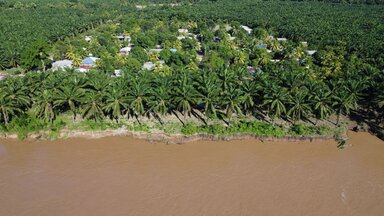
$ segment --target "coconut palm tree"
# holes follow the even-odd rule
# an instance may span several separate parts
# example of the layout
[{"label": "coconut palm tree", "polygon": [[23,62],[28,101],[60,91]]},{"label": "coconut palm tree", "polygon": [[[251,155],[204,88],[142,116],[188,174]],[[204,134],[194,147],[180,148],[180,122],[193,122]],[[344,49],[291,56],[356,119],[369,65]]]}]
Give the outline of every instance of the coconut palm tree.
[{"label": "coconut palm tree", "polygon": [[243,95],[243,93],[240,88],[236,88],[235,86],[231,85],[224,93],[222,100],[222,105],[225,109],[226,115],[229,119],[230,121],[233,114],[242,115],[241,106],[243,103],[242,98],[244,98]]},{"label": "coconut palm tree", "polygon": [[[154,80],[148,93],[148,111],[160,119],[162,118],[160,117],[164,115],[169,112],[170,104],[170,81],[168,77],[162,76],[155,76]],[[162,123],[161,120],[159,121]]]},{"label": "coconut palm tree", "polygon": [[139,76],[134,76],[130,78],[129,87],[128,97],[129,101],[129,106],[133,114],[137,117],[141,117],[145,112],[145,104],[147,101],[148,94],[149,90],[149,85],[147,77],[143,75]]},{"label": "coconut palm tree", "polygon": [[2,119],[5,123],[5,125],[8,125],[9,121],[11,116],[14,116],[19,113],[22,113],[22,109],[21,111],[19,104],[14,100],[9,97],[8,89],[4,88],[3,88],[1,89],[0,90],[0,120]]},{"label": "coconut palm tree", "polygon": [[333,113],[332,104],[332,100],[333,100],[332,96],[332,92],[327,88],[322,88],[324,89],[320,89],[317,91],[313,92],[314,96],[312,97],[313,103],[313,109],[318,120],[319,119],[324,119],[331,115]]},{"label": "coconut palm tree", "polygon": [[306,117],[311,113],[311,107],[308,98],[308,94],[305,88],[303,90],[303,88],[288,97],[288,104],[290,105],[290,109],[288,110],[287,115],[290,116],[296,123],[296,121]]},{"label": "coconut palm tree", "polygon": [[54,105],[55,107],[60,106],[66,106],[72,111],[74,120],[76,119],[76,115],[77,107],[80,101],[82,101],[84,96],[84,90],[82,89],[78,86],[70,85],[66,84],[66,85],[61,86],[58,90],[54,92]]},{"label": "coconut palm tree", "polygon": [[41,118],[45,120],[50,120],[48,121],[52,124],[55,117],[55,113],[53,107],[54,100],[53,99],[53,95],[49,90],[45,89],[43,91],[36,95],[33,99],[32,111],[36,116]]},{"label": "coconut palm tree", "polygon": [[85,96],[82,103],[82,117],[88,119],[93,119],[97,121],[102,117],[104,116],[103,109],[102,95],[93,90],[90,90],[85,93]]},{"label": "coconut palm tree", "polygon": [[109,87],[106,91],[104,97],[105,95],[105,101],[104,110],[114,119],[115,119],[117,123],[119,118],[127,109],[128,111],[129,102],[125,90],[122,85],[120,85],[116,83],[113,84],[115,85],[109,86]]},{"label": "coconut palm tree", "polygon": [[204,104],[204,108],[205,114],[208,117],[217,117],[217,108],[216,108],[218,101],[218,97],[220,93],[220,85],[218,81],[219,81],[217,75],[212,71],[203,71],[199,77],[198,80],[198,88],[197,88],[199,92],[202,104]]},{"label": "coconut palm tree", "polygon": [[272,114],[272,118],[274,119],[277,117],[279,117],[287,112],[286,107],[286,102],[288,94],[286,89],[282,87],[274,85],[275,84],[270,84],[265,90],[264,95],[264,99],[263,106],[266,106],[268,110],[269,111],[267,112]]},{"label": "coconut palm tree", "polygon": [[174,81],[174,87],[171,101],[172,100],[175,105],[177,110],[181,111],[184,116],[185,117],[191,113],[192,109],[192,107],[196,104],[197,100],[197,96],[198,94],[192,83],[191,74],[183,71],[178,75]]},{"label": "coconut palm tree", "polygon": [[351,95],[344,89],[339,89],[338,91],[334,92],[333,99],[334,99],[333,106],[336,111],[337,115],[337,120],[336,125],[339,125],[340,119],[341,114],[349,114],[351,110],[352,109],[356,108],[357,102],[356,104],[355,98]]}]

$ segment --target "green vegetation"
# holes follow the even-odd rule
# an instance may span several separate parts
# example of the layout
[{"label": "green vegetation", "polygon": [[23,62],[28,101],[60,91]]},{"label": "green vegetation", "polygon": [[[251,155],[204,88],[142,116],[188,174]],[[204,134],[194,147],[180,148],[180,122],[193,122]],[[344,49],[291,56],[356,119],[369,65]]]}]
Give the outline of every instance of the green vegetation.
[{"label": "green vegetation", "polygon": [[[222,134],[247,133],[273,136],[327,134],[332,130],[325,122],[330,121],[338,126],[343,115],[360,121],[362,118],[374,123],[379,129],[383,127],[384,111],[384,76],[383,5],[333,3],[312,1],[263,1],[241,0],[234,4],[231,0],[213,1],[184,1],[175,5],[170,1],[112,1],[107,4],[100,0],[76,1],[42,1],[19,1],[0,2],[0,39],[5,42],[0,45],[0,68],[10,77],[0,82],[0,130],[8,132],[50,130],[56,132],[63,127],[74,130],[101,130],[125,127],[131,130],[149,132],[155,128],[165,131],[175,131],[174,123],[165,123],[168,116],[177,117],[183,127],[179,130],[184,134],[206,133],[211,134]],[[79,73],[77,69],[89,54],[100,58],[88,73]],[[54,71],[50,69],[53,61],[71,59],[73,69]],[[154,127],[143,124],[143,120],[149,118],[160,124]],[[198,124],[189,122],[190,117],[201,120]],[[128,53],[120,53],[122,47],[129,48]],[[69,116],[73,121],[63,120],[63,116]],[[241,121],[247,118],[258,119],[254,121]],[[242,24],[250,27],[250,34]],[[122,72],[115,76],[115,69]],[[149,65],[145,70],[143,65]],[[132,123],[126,124],[127,119]]]}]

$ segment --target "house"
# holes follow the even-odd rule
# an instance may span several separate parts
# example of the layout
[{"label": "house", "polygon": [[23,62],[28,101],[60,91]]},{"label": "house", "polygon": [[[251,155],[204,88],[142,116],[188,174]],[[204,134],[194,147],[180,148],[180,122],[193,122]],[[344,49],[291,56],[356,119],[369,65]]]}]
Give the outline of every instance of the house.
[{"label": "house", "polygon": [[252,33],[252,29],[250,27],[243,25],[239,26],[244,29],[248,34],[251,34]]},{"label": "house", "polygon": [[308,46],[308,43],[306,42],[300,42],[301,44],[302,45],[306,47]]},{"label": "house", "polygon": [[253,74],[255,74],[256,70],[256,68],[251,66],[247,66],[247,69],[248,73]]},{"label": "house", "polygon": [[79,72],[84,73],[88,71],[88,69],[81,68],[77,68],[75,71]]},{"label": "house", "polygon": [[178,32],[182,34],[188,34],[189,30],[188,32],[188,29],[178,29]]},{"label": "house", "polygon": [[144,5],[135,5],[136,8],[140,10],[146,8],[146,6]]},{"label": "house", "polygon": [[147,70],[151,71],[155,69],[156,66],[162,67],[165,62],[164,60],[159,60],[159,61],[155,63],[151,62],[145,62],[142,67],[143,70]]},{"label": "house", "polygon": [[142,67],[143,70],[149,70],[150,71],[154,69],[155,65],[153,62],[145,62]]},{"label": "house", "polygon": [[0,80],[5,80],[8,76],[5,74],[0,74]]},{"label": "house", "polygon": [[114,73],[116,77],[121,77],[121,70],[114,70]]},{"label": "house", "polygon": [[118,34],[117,37],[120,41],[125,41],[130,42],[131,41],[131,37],[127,35]]},{"label": "house", "polygon": [[66,60],[60,60],[52,63],[52,68],[54,71],[62,69],[60,70],[63,70],[68,68],[72,68],[72,66],[73,62],[70,60],[64,59]]},{"label": "house", "polygon": [[94,57],[90,55],[90,56],[84,59],[81,63],[80,68],[83,69],[89,70],[90,69],[95,67],[96,66],[96,62],[100,59],[95,57]]},{"label": "house", "polygon": [[316,50],[307,50],[304,52],[308,55],[312,55],[316,53],[318,51]]},{"label": "house", "polygon": [[132,48],[133,47],[122,47],[124,48],[120,49],[119,53],[121,54],[128,55],[130,52]]},{"label": "house", "polygon": [[90,42],[92,40],[92,36],[85,36],[85,40],[86,42]]},{"label": "house", "polygon": [[262,49],[266,49],[267,47],[267,45],[263,44],[260,44],[256,45],[257,48]]},{"label": "house", "polygon": [[179,40],[183,40],[187,37],[183,36],[177,36],[177,39]]},{"label": "house", "polygon": [[230,40],[232,40],[232,41],[236,39],[236,37],[232,37],[232,35],[228,33],[227,35],[228,35]]},{"label": "house", "polygon": [[176,53],[177,51],[177,49],[176,48],[172,48],[169,50],[173,53]]},{"label": "house", "polygon": [[278,41],[285,42],[287,41],[287,38],[277,38]]},{"label": "house", "polygon": [[272,59],[270,60],[272,63],[276,63],[281,61],[278,59]]},{"label": "house", "polygon": [[151,49],[147,52],[151,54],[155,53],[159,53],[164,49]]}]

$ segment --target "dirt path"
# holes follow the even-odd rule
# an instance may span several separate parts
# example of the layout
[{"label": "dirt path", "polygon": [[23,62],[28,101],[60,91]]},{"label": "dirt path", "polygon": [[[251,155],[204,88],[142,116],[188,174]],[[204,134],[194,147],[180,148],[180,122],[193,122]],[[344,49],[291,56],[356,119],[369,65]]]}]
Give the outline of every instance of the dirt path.
[{"label": "dirt path", "polygon": [[342,150],[336,149],[336,143],[332,141],[300,142],[263,142],[256,140],[248,140],[221,142],[200,141],[181,145],[169,145],[149,142],[129,137],[111,137],[92,140],[82,139],[71,139],[52,142],[44,141],[28,141],[0,140],[0,215],[22,215],[57,216],[90,215],[94,216],[135,215],[164,215],[168,216],[193,215],[374,215],[381,215],[384,210],[384,142],[366,133],[350,133],[350,142],[353,146]]}]

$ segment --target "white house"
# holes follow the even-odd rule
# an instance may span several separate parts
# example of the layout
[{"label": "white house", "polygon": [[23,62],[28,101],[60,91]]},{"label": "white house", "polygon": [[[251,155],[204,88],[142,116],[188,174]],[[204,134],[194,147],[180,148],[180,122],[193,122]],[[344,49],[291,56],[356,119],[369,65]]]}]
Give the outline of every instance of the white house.
[{"label": "white house", "polygon": [[155,65],[153,62],[145,62],[142,67],[143,70],[149,70],[150,71],[154,69]]},{"label": "white house", "polygon": [[306,42],[300,42],[303,46],[307,47],[308,45],[308,43]]},{"label": "white house", "polygon": [[146,6],[144,5],[135,5],[136,8],[140,10],[146,8]]},{"label": "white house", "polygon": [[242,28],[249,34],[253,33],[252,32],[252,29],[250,27],[243,25],[241,25],[241,29]]},{"label": "white house", "polygon": [[148,52],[151,54],[155,53],[159,53],[164,49],[150,49]]},{"label": "white house", "polygon": [[312,55],[316,53],[318,51],[316,50],[307,50],[304,52],[308,55]]},{"label": "white house", "polygon": [[121,77],[121,70],[114,70],[114,73],[116,77]]},{"label": "white house", "polygon": [[128,55],[130,52],[132,48],[133,47],[122,47],[124,48],[120,49],[119,53],[122,54]]},{"label": "white house", "polygon": [[178,29],[178,32],[182,34],[188,34],[189,33],[188,29]]},{"label": "white house", "polygon": [[125,41],[130,42],[131,41],[131,37],[127,35],[122,35],[120,34],[116,37],[121,41]]},{"label": "white house", "polygon": [[227,33],[227,35],[228,35],[230,40],[232,40],[232,41],[236,39],[236,37],[233,37],[231,34]]},{"label": "white house", "polygon": [[177,39],[179,40],[183,40],[187,37],[183,36],[177,36]]},{"label": "white house", "polygon": [[7,75],[3,74],[0,74],[0,80],[3,80],[7,78]]},{"label": "white house", "polygon": [[90,42],[92,40],[92,36],[85,36],[85,41]]},{"label": "white house", "polygon": [[283,42],[287,41],[287,38],[277,38],[277,40]]},{"label": "white house", "polygon": [[66,60],[62,60],[58,61],[52,63],[52,69],[56,71],[57,70],[61,69],[63,70],[68,68],[72,68],[73,62],[70,60],[64,59]]},{"label": "white house", "polygon": [[278,59],[271,59],[270,61],[274,63],[280,62],[280,60]]}]

